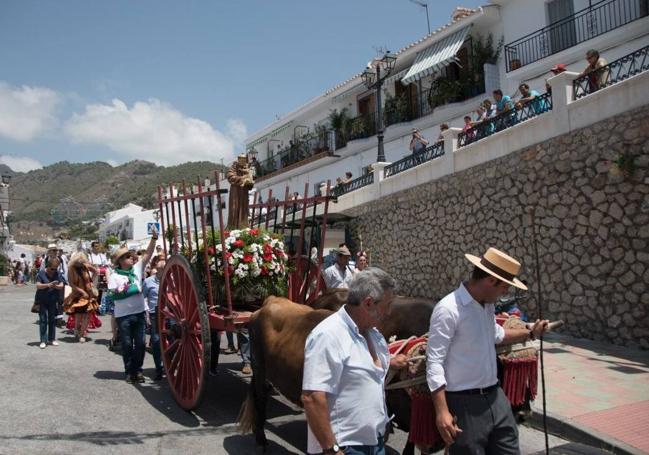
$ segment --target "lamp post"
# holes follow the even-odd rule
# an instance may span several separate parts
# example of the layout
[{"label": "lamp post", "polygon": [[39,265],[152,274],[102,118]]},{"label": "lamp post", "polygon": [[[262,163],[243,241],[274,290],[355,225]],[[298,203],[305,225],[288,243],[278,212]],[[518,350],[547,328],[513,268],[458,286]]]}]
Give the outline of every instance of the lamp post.
[{"label": "lamp post", "polygon": [[362,74],[362,79],[365,85],[370,89],[374,88],[376,91],[377,117],[376,121],[378,145],[377,146],[377,162],[385,162],[385,157],[383,141],[383,125],[382,112],[381,91],[383,83],[390,74],[394,67],[396,61],[396,57],[388,51],[380,58],[376,58],[368,63],[367,67]]}]

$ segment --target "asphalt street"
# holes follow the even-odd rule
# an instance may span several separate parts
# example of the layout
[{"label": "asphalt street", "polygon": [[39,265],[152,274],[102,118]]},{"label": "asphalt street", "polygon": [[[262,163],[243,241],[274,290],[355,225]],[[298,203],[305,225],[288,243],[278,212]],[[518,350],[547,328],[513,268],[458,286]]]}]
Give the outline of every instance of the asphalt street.
[{"label": "asphalt street", "polygon": [[[202,404],[195,412],[185,412],[175,404],[165,381],[155,383],[152,357],[148,354],[145,362],[146,384],[130,385],[124,381],[121,356],[108,350],[107,345],[110,338],[110,323],[108,317],[102,317],[104,326],[91,332],[91,341],[79,345],[70,334],[60,330],[56,333],[61,346],[39,349],[37,316],[29,312],[36,286],[16,287],[12,285],[0,288],[0,385],[0,454],[138,454],[255,454],[253,436],[238,434],[235,421],[247,390],[247,381],[237,373],[240,366],[237,356],[222,356],[218,377],[210,377]],[[271,442],[268,454],[302,454],[306,447],[306,422],[301,412],[275,397],[269,404],[267,436]],[[540,432],[521,426],[521,448],[523,454],[533,454],[543,449],[543,436]],[[398,432],[390,438],[390,454],[400,453],[406,441],[406,434]],[[562,447],[561,453],[586,453],[568,451],[571,446],[559,438],[550,437],[552,447]]]}]

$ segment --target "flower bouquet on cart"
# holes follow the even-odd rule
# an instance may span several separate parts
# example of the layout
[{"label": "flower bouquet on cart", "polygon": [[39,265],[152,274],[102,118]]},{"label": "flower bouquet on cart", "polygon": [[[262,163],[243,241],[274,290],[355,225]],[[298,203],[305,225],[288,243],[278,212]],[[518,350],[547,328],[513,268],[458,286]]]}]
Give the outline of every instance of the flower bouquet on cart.
[{"label": "flower bouquet on cart", "polygon": [[[284,243],[279,236],[260,229],[245,228],[240,230],[224,231],[223,237],[232,298],[233,303],[262,303],[265,298],[271,295],[284,296],[288,295],[288,276],[289,272],[288,259]],[[215,281],[218,294],[224,297],[225,271],[223,260],[221,239],[218,232],[204,241],[199,250],[198,260],[202,261],[204,257],[203,248],[207,248],[207,253],[210,263],[209,269]]]}]

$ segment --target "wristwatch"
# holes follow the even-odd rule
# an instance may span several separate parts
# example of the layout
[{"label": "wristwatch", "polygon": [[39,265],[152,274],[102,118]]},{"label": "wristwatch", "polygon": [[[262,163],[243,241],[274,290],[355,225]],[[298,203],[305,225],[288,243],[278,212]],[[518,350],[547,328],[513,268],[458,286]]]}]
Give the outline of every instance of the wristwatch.
[{"label": "wristwatch", "polygon": [[337,443],[333,443],[335,444],[331,447],[323,450],[323,454],[337,454],[340,450],[340,448]]}]

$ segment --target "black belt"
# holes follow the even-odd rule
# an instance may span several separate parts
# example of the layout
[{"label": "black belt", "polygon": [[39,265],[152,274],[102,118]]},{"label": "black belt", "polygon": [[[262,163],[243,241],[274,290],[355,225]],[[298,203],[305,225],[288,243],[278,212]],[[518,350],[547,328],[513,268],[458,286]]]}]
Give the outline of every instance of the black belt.
[{"label": "black belt", "polygon": [[482,388],[469,389],[460,391],[446,391],[447,394],[452,394],[475,395],[485,395],[494,391],[499,387],[499,382],[493,385],[488,387]]}]

